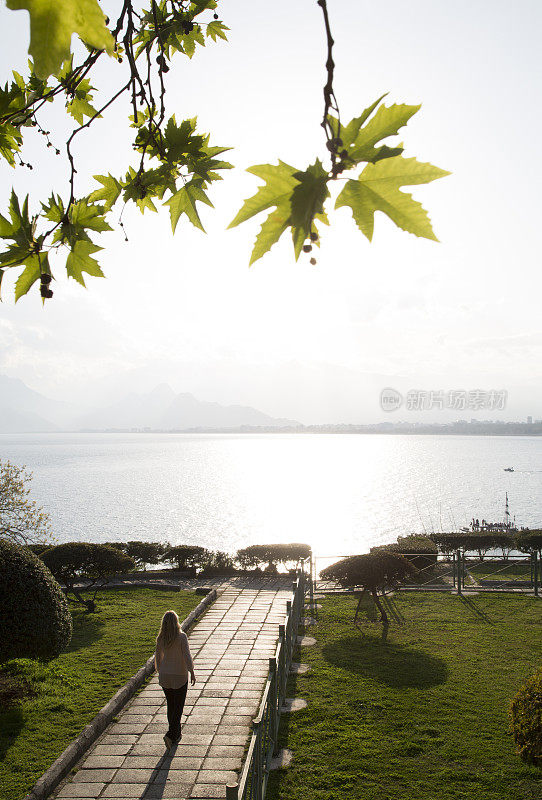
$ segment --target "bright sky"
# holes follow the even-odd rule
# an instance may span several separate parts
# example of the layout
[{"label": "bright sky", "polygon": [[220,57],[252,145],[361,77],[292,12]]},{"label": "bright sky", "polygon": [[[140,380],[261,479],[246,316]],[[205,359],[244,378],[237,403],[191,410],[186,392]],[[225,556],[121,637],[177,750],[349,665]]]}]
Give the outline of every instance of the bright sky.
[{"label": "bright sky", "polygon": [[[419,418],[413,411],[384,416],[379,407],[380,389],[507,389],[510,401],[505,412],[477,414],[483,418],[542,417],[542,356],[539,186],[542,178],[542,160],[538,153],[542,67],[539,46],[542,6],[537,0],[460,0],[453,2],[387,0],[386,5],[350,0],[327,0],[336,47],[335,89],[345,121],[388,90],[390,102],[423,103],[421,110],[404,130],[405,154],[450,170],[454,175],[411,191],[428,209],[440,244],[406,235],[379,213],[372,245],[357,230],[346,208],[333,213],[331,229],[325,230],[316,268],[303,257],[296,263],[287,237],[249,270],[248,261],[260,219],[227,232],[226,228],[245,198],[254,193],[260,182],[243,171],[250,165],[282,159],[302,169],[326,153],[321,125],[325,46],[321,11],[313,0],[267,3],[230,0],[221,4],[220,16],[231,29],[230,42],[207,46],[191,62],[181,57],[169,73],[168,110],[180,119],[198,114],[201,131],[211,131],[213,143],[234,146],[229,158],[237,167],[210,191],[216,209],[202,210],[207,236],[182,221],[173,237],[166,208],[157,215],[127,209],[123,217],[130,242],[117,233],[102,234],[100,261],[107,280],[89,278],[87,291],[58,273],[54,299],[43,308],[37,291],[13,306],[13,280],[6,278],[0,315],[0,372],[23,379],[30,387],[56,398],[90,397],[108,388],[146,390],[162,380],[204,399],[253,405],[268,413],[311,422],[367,422]],[[94,173],[124,174],[132,156],[124,125],[127,106],[123,101],[116,112],[79,139],[77,188],[85,192]],[[31,174],[0,165],[0,212],[5,213],[11,184],[20,195],[30,190],[35,207],[54,188],[65,193],[65,163],[29,139],[26,157],[36,166]],[[1,2],[0,80],[8,80],[11,68],[24,70],[28,37],[28,14],[9,11]],[[447,412],[437,411],[425,417],[443,421]],[[61,146],[66,127],[52,139]],[[52,132],[60,115],[49,118]],[[111,82],[109,69],[100,77]]]}]

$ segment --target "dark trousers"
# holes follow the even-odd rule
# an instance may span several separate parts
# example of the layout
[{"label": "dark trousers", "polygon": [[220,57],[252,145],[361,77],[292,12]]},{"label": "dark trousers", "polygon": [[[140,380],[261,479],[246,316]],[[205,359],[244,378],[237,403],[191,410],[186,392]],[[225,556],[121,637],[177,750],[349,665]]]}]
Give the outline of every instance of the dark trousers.
[{"label": "dark trousers", "polygon": [[188,685],[188,681],[185,685],[178,689],[166,688],[162,687],[167,701],[167,716],[169,727],[167,734],[172,740],[176,740],[181,735],[181,718],[185,702]]}]

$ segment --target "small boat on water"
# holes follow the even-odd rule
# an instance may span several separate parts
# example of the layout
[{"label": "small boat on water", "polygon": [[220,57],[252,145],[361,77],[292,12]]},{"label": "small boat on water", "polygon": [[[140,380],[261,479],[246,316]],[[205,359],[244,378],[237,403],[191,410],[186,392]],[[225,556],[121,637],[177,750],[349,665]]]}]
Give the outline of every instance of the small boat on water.
[{"label": "small boat on water", "polygon": [[[518,530],[515,519],[512,520],[509,507],[508,495],[506,491],[505,498],[505,507],[504,520],[499,522],[491,522],[484,519],[480,520],[477,518],[473,518],[470,527],[461,529],[462,532],[492,532],[496,531],[511,532],[517,532]],[[508,468],[504,471],[514,471],[513,468]]]},{"label": "small boat on water", "polygon": [[509,468],[504,468],[504,471],[509,472],[513,472],[515,471],[513,467],[507,467]]}]

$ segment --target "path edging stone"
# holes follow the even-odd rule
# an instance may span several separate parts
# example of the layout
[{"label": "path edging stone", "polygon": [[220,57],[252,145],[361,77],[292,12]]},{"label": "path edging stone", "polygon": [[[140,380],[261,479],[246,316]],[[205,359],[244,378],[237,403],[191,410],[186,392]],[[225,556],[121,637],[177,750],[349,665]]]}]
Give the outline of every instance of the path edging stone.
[{"label": "path edging stone", "polygon": [[[154,671],[154,654],[147,661],[115,694],[102,708],[77,737],[60,755],[39,779],[23,800],[45,800],[48,796],[69,773],[87,750],[92,746],[117,714]],[[188,615],[180,625],[184,632],[189,629],[195,621],[217,597],[217,592],[214,588],[204,598]]]}]

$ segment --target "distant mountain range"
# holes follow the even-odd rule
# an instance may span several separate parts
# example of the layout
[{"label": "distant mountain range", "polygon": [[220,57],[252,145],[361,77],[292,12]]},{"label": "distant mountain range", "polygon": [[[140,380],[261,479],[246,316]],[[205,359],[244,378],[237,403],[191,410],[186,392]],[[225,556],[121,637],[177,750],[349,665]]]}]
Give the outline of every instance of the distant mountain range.
[{"label": "distant mountain range", "polygon": [[123,429],[185,430],[196,429],[233,429],[245,427],[263,427],[267,428],[297,426],[297,422],[288,419],[274,418],[252,407],[237,405],[224,406],[213,402],[202,401],[187,393],[176,394],[167,384],[160,384],[151,392],[142,394],[130,393],[110,406],[83,411],[70,404],[52,400],[32,390],[19,380],[0,375],[0,433],[12,433]]}]

